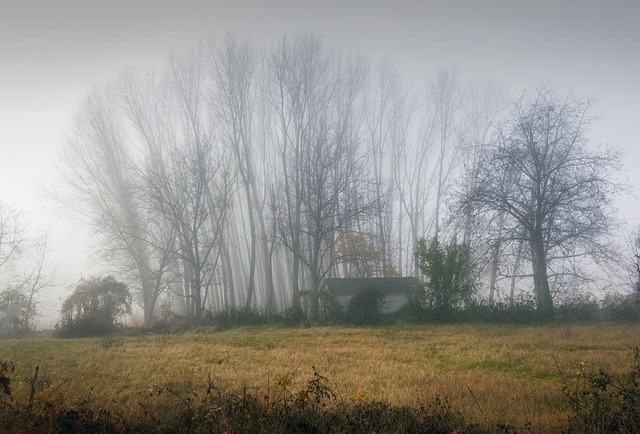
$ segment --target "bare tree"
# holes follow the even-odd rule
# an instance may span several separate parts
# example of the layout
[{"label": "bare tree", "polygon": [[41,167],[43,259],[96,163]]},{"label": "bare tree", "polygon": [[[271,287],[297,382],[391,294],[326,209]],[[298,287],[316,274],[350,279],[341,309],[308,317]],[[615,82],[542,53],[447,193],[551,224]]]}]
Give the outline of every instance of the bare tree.
[{"label": "bare tree", "polygon": [[[294,252],[308,268],[312,295],[319,291],[321,281],[341,258],[330,255],[335,249],[340,235],[357,220],[366,218],[372,210],[374,202],[370,202],[366,195],[367,183],[366,173],[355,144],[342,143],[339,137],[319,136],[311,154],[305,158],[305,164],[301,171],[306,182],[302,200],[304,204],[302,233],[308,237],[308,250],[301,252]],[[314,303],[312,307],[312,315],[317,318],[318,306]],[[312,301],[316,302],[315,296]],[[358,186],[356,191],[354,185]]]},{"label": "bare tree", "polygon": [[139,170],[133,159],[133,149],[128,145],[115,87],[104,87],[91,92],[82,105],[77,119],[74,133],[64,149],[58,171],[65,187],[52,195],[62,203],[76,216],[89,223],[97,234],[102,235],[101,252],[105,257],[114,260],[125,273],[134,275],[139,285],[146,326],[151,324],[157,299],[163,289],[162,277],[167,267],[168,260],[161,251],[154,249],[152,239],[166,237],[153,232],[154,225],[143,212],[144,208],[139,201],[140,196],[136,178]]},{"label": "bare tree", "polygon": [[202,317],[208,289],[212,283],[213,274],[218,262],[220,242],[232,191],[233,178],[224,168],[228,162],[213,155],[209,146],[201,143],[200,146],[194,144],[176,150],[171,159],[167,178],[159,179],[150,178],[149,186],[152,200],[162,217],[170,223],[177,236],[177,240],[173,254],[182,261],[182,273],[186,306],[186,316],[199,321]]},{"label": "bare tree", "polygon": [[435,208],[433,214],[433,225],[434,235],[437,239],[440,232],[441,210],[444,197],[448,189],[451,174],[458,161],[460,146],[463,142],[460,122],[464,93],[458,82],[457,73],[454,68],[446,68],[439,71],[435,82],[428,86],[427,91],[428,105],[430,105],[430,114],[434,117],[436,124],[438,141],[436,154],[437,165],[434,173],[435,177]]},{"label": "bare tree", "polygon": [[220,245],[235,182],[234,170],[224,152],[217,145],[214,132],[207,114],[205,100],[206,73],[202,46],[172,57],[166,78],[170,114],[169,119],[174,121],[167,135],[172,139],[164,143],[161,158],[147,174],[147,188],[150,193],[152,205],[171,226],[177,237],[173,253],[182,263],[182,276],[186,315],[199,321],[203,314],[213,283],[214,273],[218,266],[220,254]]},{"label": "bare tree", "polygon": [[0,201],[0,269],[8,263],[15,255],[19,247],[26,240],[25,230],[25,226],[21,219],[21,213],[15,208],[4,202]]},{"label": "bare tree", "polygon": [[523,97],[513,104],[509,118],[497,129],[487,152],[478,166],[474,175],[478,182],[460,200],[458,209],[470,211],[471,218],[483,217],[491,213],[502,213],[506,216],[502,231],[502,239],[513,241],[524,240],[529,247],[533,274],[534,288],[538,309],[543,315],[553,315],[553,299],[549,281],[549,273],[555,273],[555,265],[571,259],[587,257],[602,261],[610,257],[611,251],[606,241],[607,236],[611,235],[616,223],[610,206],[615,194],[625,188],[613,178],[620,165],[620,153],[609,149],[593,151],[587,147],[586,131],[592,119],[589,115],[590,104],[570,96],[561,100],[550,87],[544,86],[530,100]]},{"label": "bare tree", "polygon": [[287,248],[290,254],[291,266],[292,305],[295,312],[302,312],[300,301],[301,257],[304,250],[304,240],[301,232],[303,203],[302,199],[303,179],[300,169],[304,143],[310,140],[314,123],[317,117],[316,110],[321,109],[324,102],[323,98],[326,94],[322,85],[321,78],[327,68],[320,41],[316,36],[297,36],[292,42],[284,38],[280,44],[272,53],[269,61],[270,87],[270,102],[277,115],[273,132],[282,172],[277,196],[278,208],[278,225],[279,239]]},{"label": "bare tree", "polygon": [[396,182],[397,159],[393,156],[402,146],[396,144],[396,140],[403,140],[400,136],[400,123],[404,121],[404,112],[406,93],[398,76],[391,66],[385,63],[380,68],[376,77],[363,94],[363,108],[366,132],[365,141],[369,150],[373,179],[375,206],[374,234],[381,253],[381,265],[378,270],[378,274],[386,277],[388,272],[394,268],[392,264],[393,205]]},{"label": "bare tree", "polygon": [[633,238],[633,253],[632,263],[633,267],[632,276],[632,281],[634,281],[635,289],[638,296],[640,296],[640,225],[635,231]]},{"label": "bare tree", "polygon": [[312,305],[312,316],[318,313],[317,294],[321,281],[335,265],[337,259],[331,255],[341,234],[350,230],[356,220],[363,218],[372,208],[367,201],[365,163],[354,124],[354,112],[359,93],[363,87],[364,65],[357,59],[343,59],[341,55],[324,49],[316,36],[298,36],[291,43],[285,39],[279,49],[273,53],[270,68],[273,78],[271,101],[278,114],[277,140],[282,167],[280,205],[280,240],[292,256],[293,305],[295,309],[300,310],[300,294],[299,281],[302,264],[308,275]]},{"label": "bare tree", "polygon": [[[504,88],[488,81],[470,82],[465,93],[465,105],[463,122],[464,136],[464,144],[460,150],[460,157],[462,162],[457,184],[459,189],[474,189],[479,180],[475,177],[478,165],[483,164],[482,156],[488,151],[486,147],[493,124],[506,104],[506,92]],[[476,222],[475,228],[468,224],[461,228],[455,228],[462,231],[464,242],[468,245],[473,246],[475,271],[480,274],[486,269],[489,273],[489,304],[493,303],[496,297],[498,289],[498,281],[504,277],[500,270],[504,268],[504,262],[506,258],[506,246],[502,244],[502,233],[504,222],[505,214],[501,212],[484,219],[482,223]],[[470,220],[457,218],[452,215],[452,221],[470,222]],[[514,268],[518,268],[519,259],[515,258]],[[515,275],[511,282],[515,285]]]},{"label": "bare tree", "polygon": [[0,282],[3,286],[0,290],[0,333],[13,333],[31,330],[35,327],[35,320],[42,290],[52,286],[55,278],[55,270],[51,269],[48,259],[50,251],[48,232],[32,237],[27,235],[26,224],[23,223],[21,213],[15,208],[0,201]]},{"label": "bare tree", "polygon": [[[264,215],[265,200],[258,187],[257,159],[264,155],[252,136],[253,106],[257,99],[253,84],[256,67],[255,53],[248,43],[241,43],[229,36],[224,45],[213,57],[212,70],[217,89],[213,103],[218,112],[221,123],[222,137],[233,152],[245,195],[248,219],[250,231],[249,240],[250,247],[248,287],[244,308],[248,309],[252,307],[256,285],[257,251],[259,246],[264,272],[264,280],[267,302],[266,310],[269,314],[273,313],[274,291],[273,272]],[[259,135],[265,131],[258,131]]]},{"label": "bare tree", "polygon": [[31,241],[29,248],[31,257],[28,263],[22,265],[20,273],[11,281],[5,291],[13,293],[16,298],[22,299],[21,314],[19,317],[19,326],[20,330],[32,330],[35,326],[35,318],[37,314],[40,296],[44,289],[52,287],[55,283],[55,270],[50,267],[48,260],[51,250],[49,243],[49,234],[45,232]]},{"label": "bare tree", "polygon": [[413,258],[410,272],[418,278],[419,268],[415,256],[420,238],[428,238],[432,232],[436,237],[440,231],[442,216],[442,204],[450,186],[451,176],[459,161],[457,157],[463,140],[463,93],[454,69],[445,68],[440,70],[434,82],[426,82],[424,96],[413,110],[418,113],[414,122],[416,131],[409,137],[399,143],[397,169],[398,176],[397,185],[399,201],[409,224],[410,237],[406,245],[406,256]]}]

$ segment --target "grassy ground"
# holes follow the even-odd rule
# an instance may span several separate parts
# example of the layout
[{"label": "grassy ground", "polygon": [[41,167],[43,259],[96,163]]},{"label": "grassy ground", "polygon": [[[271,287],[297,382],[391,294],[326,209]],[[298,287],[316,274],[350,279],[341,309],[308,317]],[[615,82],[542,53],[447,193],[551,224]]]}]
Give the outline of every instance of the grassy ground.
[{"label": "grassy ground", "polygon": [[313,367],[329,380],[334,391],[345,401],[383,400],[395,405],[417,406],[438,396],[445,397],[470,421],[481,423],[504,423],[523,428],[528,424],[549,431],[566,423],[569,412],[566,400],[560,391],[561,383],[557,365],[569,374],[575,373],[580,362],[615,373],[628,369],[630,346],[640,345],[640,325],[617,324],[536,326],[466,325],[398,325],[386,328],[243,329],[219,332],[205,329],[182,334],[137,336],[121,338],[0,340],[0,360],[11,360],[17,368],[12,386],[15,398],[25,400],[29,393],[28,379],[37,364],[40,368],[38,388],[61,391],[69,403],[80,400],[123,414],[134,412],[139,403],[148,400],[154,387],[168,387],[176,393],[205,389],[209,377],[216,387],[234,390],[248,389],[262,395],[302,390],[313,375]]}]

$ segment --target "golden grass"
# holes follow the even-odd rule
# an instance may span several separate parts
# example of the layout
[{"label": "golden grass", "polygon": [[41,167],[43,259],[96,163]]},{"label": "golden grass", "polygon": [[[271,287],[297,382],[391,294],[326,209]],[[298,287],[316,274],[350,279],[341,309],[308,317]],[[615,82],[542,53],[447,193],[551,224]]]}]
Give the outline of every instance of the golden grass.
[{"label": "golden grass", "polygon": [[614,373],[623,371],[630,366],[629,347],[640,345],[640,325],[609,324],[554,326],[465,325],[446,325],[398,326],[371,329],[347,328],[276,329],[260,328],[216,332],[205,330],[177,335],[153,335],[110,341],[103,339],[72,339],[10,340],[0,341],[0,359],[13,361],[17,369],[13,386],[16,396],[23,399],[28,393],[27,378],[35,364],[40,366],[41,378],[59,387],[68,401],[86,399],[97,405],[120,412],[135,411],[138,402],[147,400],[152,387],[169,387],[178,392],[192,388],[202,390],[210,377],[216,387],[240,390],[244,386],[262,393],[279,393],[284,387],[294,392],[302,389],[312,376],[312,366],[329,379],[335,391],[346,401],[361,399],[384,400],[392,404],[419,405],[430,401],[437,395],[447,397],[470,421],[511,424],[521,427],[530,422],[535,427],[551,428],[565,423],[569,412],[563,396],[556,361],[568,373],[575,372],[579,362]]}]

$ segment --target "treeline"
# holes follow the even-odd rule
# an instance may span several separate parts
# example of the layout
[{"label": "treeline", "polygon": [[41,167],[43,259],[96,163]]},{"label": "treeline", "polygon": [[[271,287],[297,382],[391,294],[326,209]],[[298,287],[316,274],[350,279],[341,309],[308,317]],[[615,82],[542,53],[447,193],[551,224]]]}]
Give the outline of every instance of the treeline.
[{"label": "treeline", "polygon": [[[268,315],[289,309],[290,314],[317,318],[320,313],[320,290],[324,277],[421,275],[415,253],[421,239],[451,237],[458,232],[460,240],[473,247],[475,271],[488,282],[491,302],[500,298],[499,285],[511,285],[511,303],[518,283],[533,280],[537,304],[552,310],[551,299],[567,288],[568,282],[582,282],[575,258],[583,258],[584,246],[610,233],[605,211],[617,186],[599,188],[598,181],[607,180],[618,162],[616,154],[599,162],[602,172],[588,160],[593,181],[576,200],[584,200],[588,193],[598,193],[598,203],[571,211],[576,203],[565,199],[576,193],[566,183],[578,182],[587,152],[565,161],[554,157],[533,171],[537,187],[555,185],[551,191],[528,194],[534,190],[526,180],[531,167],[526,152],[529,146],[534,161],[541,137],[556,148],[548,148],[544,155],[574,155],[572,149],[582,149],[587,108],[574,100],[561,100],[545,86],[531,102],[521,98],[503,128],[492,128],[507,104],[503,88],[489,83],[462,83],[454,68],[444,68],[418,89],[408,84],[388,64],[373,66],[360,55],[325,47],[316,35],[285,37],[278,44],[262,50],[230,36],[219,43],[208,42],[173,54],[162,73],[140,74],[131,68],[112,83],[95,87],[80,107],[71,138],[63,150],[59,172],[65,185],[58,198],[99,234],[102,256],[136,291],[144,309],[144,325],[152,325],[163,295],[172,299],[174,310],[188,319],[198,320],[209,310],[262,309]],[[612,251],[597,243],[599,257],[603,258]],[[546,274],[552,259],[564,265]],[[510,210],[508,203],[522,204],[522,209]],[[526,272],[523,264],[534,263],[533,272]],[[528,207],[541,212],[530,218]]]}]

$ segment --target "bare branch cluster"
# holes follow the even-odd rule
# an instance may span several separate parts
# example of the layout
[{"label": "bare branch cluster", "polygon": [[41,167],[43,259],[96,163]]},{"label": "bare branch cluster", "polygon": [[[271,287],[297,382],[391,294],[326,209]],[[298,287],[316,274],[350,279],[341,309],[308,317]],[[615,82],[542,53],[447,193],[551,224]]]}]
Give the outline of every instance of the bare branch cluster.
[{"label": "bare branch cluster", "polygon": [[[535,293],[539,309],[550,313],[554,308],[549,280],[569,276],[587,279],[580,269],[580,261],[587,257],[599,264],[615,257],[615,252],[610,243],[618,222],[613,213],[612,200],[626,187],[615,179],[620,167],[620,152],[610,149],[589,149],[586,133],[592,120],[589,114],[591,103],[571,96],[561,99],[551,87],[543,86],[532,98],[522,97],[512,105],[508,118],[497,126],[489,144],[476,147],[477,159],[468,170],[467,178],[456,206],[469,227],[480,227],[496,249],[506,250],[509,245],[517,245],[517,258],[525,257],[531,261]],[[518,266],[511,273],[516,275]]]}]

